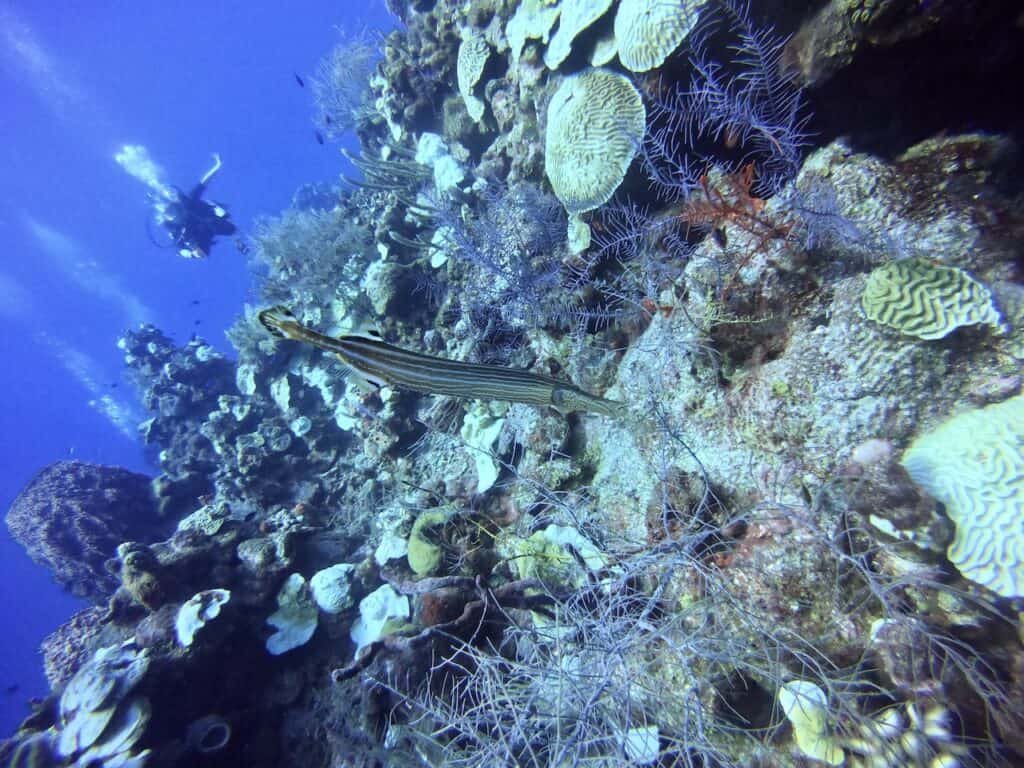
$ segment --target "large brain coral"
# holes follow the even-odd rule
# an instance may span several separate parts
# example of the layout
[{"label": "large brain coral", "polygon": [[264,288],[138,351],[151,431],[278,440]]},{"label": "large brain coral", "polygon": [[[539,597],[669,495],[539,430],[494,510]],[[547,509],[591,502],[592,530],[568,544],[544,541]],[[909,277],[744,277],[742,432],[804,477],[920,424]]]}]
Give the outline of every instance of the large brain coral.
[{"label": "large brain coral", "polygon": [[549,103],[545,141],[545,168],[554,192],[570,214],[578,214],[595,209],[609,200],[624,177],[634,157],[645,131],[646,113],[640,94],[628,79],[620,74],[605,69],[590,69],[564,79]]},{"label": "large brain coral", "polygon": [[914,481],[945,505],[947,514],[956,525],[956,535],[948,550],[948,558],[964,576],[1006,597],[1024,597],[1024,396],[1018,395],[1004,402],[955,416],[931,432],[917,438],[904,454],[902,463]]}]

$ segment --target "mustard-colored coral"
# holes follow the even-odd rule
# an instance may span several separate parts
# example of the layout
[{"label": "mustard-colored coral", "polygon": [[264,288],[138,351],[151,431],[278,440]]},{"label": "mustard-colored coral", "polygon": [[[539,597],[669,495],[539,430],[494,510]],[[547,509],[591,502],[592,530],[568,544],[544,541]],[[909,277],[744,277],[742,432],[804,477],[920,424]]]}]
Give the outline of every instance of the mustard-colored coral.
[{"label": "mustard-colored coral", "polygon": [[873,270],[867,279],[862,296],[862,308],[869,319],[908,335],[928,340],[943,338],[960,326],[986,324],[1001,328],[1001,318],[989,289],[959,268],[935,265],[926,260],[914,258],[891,262]]},{"label": "mustard-colored coral", "polygon": [[904,454],[902,463],[914,481],[945,506],[947,514],[956,525],[956,533],[947,553],[949,559],[965,577],[1007,597],[1024,597],[1024,396],[1019,395],[1001,403],[961,414],[950,419],[931,432],[917,438]]}]

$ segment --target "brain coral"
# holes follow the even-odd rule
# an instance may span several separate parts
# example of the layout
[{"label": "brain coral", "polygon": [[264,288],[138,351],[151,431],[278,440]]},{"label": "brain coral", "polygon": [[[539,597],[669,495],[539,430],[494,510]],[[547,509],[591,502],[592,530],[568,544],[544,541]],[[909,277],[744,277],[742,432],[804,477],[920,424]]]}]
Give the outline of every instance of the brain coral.
[{"label": "brain coral", "polygon": [[653,2],[649,0],[621,0],[615,17],[614,30],[620,62],[627,68],[636,72],[645,72],[660,66],[671,53],[675,51],[696,25],[700,8],[704,5],[704,0],[685,0],[681,3],[673,2]]},{"label": "brain coral", "polygon": [[914,258],[891,262],[873,270],[868,277],[862,296],[862,306],[867,317],[875,322],[895,329],[905,334],[928,340],[943,338],[957,328],[964,325],[988,324],[1001,329],[1001,318],[989,290],[961,269],[936,265],[926,260]]},{"label": "brain coral", "polygon": [[473,92],[483,73],[490,54],[490,48],[484,37],[479,31],[470,30],[465,33],[458,51],[457,66],[457,76],[459,89],[470,116],[475,122],[479,122],[484,113],[485,105]]},{"label": "brain coral", "polygon": [[931,432],[916,439],[903,455],[902,463],[914,481],[945,505],[947,514],[956,525],[956,535],[948,550],[948,558],[964,576],[1006,597],[1024,596],[1024,396],[1018,395],[1004,402],[955,416]]},{"label": "brain coral", "polygon": [[645,131],[646,113],[640,94],[625,76],[603,69],[588,69],[578,74],[565,78],[549,102],[545,140],[545,168],[554,192],[569,213],[576,214],[592,210],[608,200],[622,181]]}]

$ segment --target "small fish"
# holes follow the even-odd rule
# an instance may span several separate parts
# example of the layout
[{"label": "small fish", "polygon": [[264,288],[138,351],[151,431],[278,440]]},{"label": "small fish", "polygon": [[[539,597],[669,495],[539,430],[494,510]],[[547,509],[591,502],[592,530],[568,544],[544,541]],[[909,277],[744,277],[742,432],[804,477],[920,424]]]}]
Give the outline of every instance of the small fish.
[{"label": "small fish", "polygon": [[361,384],[378,388],[388,385],[419,392],[469,399],[509,401],[542,407],[551,406],[562,413],[584,410],[612,417],[625,416],[625,404],[589,394],[568,382],[519,369],[454,361],[404,350],[371,336],[347,335],[335,338],[321,334],[299,323],[291,311],[284,307],[279,306],[259,312],[259,320],[270,333],[278,337],[307,343],[334,354],[353,372]]},{"label": "small fish", "polygon": [[194,322],[194,325],[198,325],[197,326],[201,324],[201,320],[200,319],[196,319]]},{"label": "small fish", "polygon": [[119,383],[117,382],[112,382],[110,385],[111,388],[117,388],[119,385]]},{"label": "small fish", "polygon": [[712,236],[716,244],[723,249],[727,247],[728,241],[724,228],[720,227],[715,227],[712,231]]},{"label": "small fish", "polygon": [[296,73],[293,73],[295,80],[299,86],[299,87],[304,88],[305,86],[304,80]]},{"label": "small fish", "polygon": [[200,300],[198,299],[194,299],[192,300],[191,300],[190,304],[194,306],[200,304]]},{"label": "small fish", "polygon": [[323,118],[325,125],[329,126],[333,124],[333,120],[329,114],[324,114]]},{"label": "small fish", "polygon": [[14,683],[7,686],[5,690],[8,695],[12,695],[16,693],[20,690],[20,684]]},{"label": "small fish", "polygon": [[317,141],[320,145],[324,145],[325,141],[323,135],[317,129],[314,134]]}]

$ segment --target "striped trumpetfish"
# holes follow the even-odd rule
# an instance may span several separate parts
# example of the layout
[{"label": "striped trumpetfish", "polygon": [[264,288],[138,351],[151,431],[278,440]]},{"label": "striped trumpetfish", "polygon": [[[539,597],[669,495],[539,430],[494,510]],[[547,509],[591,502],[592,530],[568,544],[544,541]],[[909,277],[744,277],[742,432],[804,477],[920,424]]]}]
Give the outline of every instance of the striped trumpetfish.
[{"label": "striped trumpetfish", "polygon": [[551,406],[563,413],[580,410],[616,417],[626,414],[624,404],[589,394],[568,382],[519,369],[454,361],[409,351],[386,343],[374,337],[361,335],[326,336],[299,323],[292,312],[284,307],[279,306],[259,312],[259,321],[275,336],[307,343],[334,354],[361,378],[378,387],[388,385],[424,393],[471,399],[510,401],[542,407]]}]

